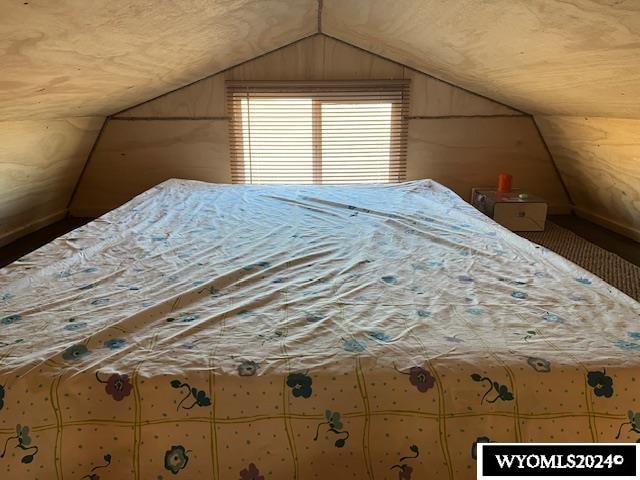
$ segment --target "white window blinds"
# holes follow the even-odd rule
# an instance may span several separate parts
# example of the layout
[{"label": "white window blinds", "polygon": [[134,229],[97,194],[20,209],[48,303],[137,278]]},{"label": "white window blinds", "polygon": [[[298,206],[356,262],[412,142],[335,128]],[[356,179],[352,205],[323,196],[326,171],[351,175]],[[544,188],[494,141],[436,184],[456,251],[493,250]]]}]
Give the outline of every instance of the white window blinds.
[{"label": "white window blinds", "polygon": [[227,82],[228,110],[231,116],[230,136],[232,179],[233,183],[300,183],[304,184],[385,183],[403,181],[406,176],[406,159],[408,96],[408,81],[337,82],[324,81],[320,82]]}]

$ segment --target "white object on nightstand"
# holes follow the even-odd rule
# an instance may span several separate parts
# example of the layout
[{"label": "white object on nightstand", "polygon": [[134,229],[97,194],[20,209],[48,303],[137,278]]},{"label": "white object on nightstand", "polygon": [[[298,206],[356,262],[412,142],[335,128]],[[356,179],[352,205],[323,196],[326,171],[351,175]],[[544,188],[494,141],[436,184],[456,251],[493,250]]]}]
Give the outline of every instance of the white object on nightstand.
[{"label": "white object on nightstand", "polygon": [[513,231],[544,231],[547,212],[547,204],[544,199],[521,191],[514,191],[507,193],[501,193],[491,189],[476,188],[472,190],[472,205],[498,223]]}]

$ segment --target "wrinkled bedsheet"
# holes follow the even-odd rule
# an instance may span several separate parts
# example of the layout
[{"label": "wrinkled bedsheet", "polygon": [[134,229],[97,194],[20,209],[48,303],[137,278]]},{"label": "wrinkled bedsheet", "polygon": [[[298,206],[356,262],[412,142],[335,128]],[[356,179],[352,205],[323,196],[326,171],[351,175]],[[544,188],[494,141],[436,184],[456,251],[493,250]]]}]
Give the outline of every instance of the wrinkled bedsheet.
[{"label": "wrinkled bedsheet", "polygon": [[354,187],[218,185],[172,179],[140,195],[122,207],[62,237],[0,271],[0,476],[4,479],[316,479],[474,479],[477,442],[526,441],[636,442],[640,437],[640,305],[572,263],[505,230],[432,180]]}]

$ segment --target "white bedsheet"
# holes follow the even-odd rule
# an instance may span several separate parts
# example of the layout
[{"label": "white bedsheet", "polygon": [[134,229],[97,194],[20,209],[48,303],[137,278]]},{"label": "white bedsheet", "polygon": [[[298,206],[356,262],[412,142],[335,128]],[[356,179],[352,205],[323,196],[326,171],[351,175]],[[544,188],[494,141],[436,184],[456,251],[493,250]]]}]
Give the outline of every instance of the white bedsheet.
[{"label": "white bedsheet", "polygon": [[0,461],[1,478],[78,478],[92,474],[107,478],[333,479],[350,478],[475,478],[475,443],[481,441],[637,441],[640,432],[640,305],[574,264],[501,228],[442,186],[429,180],[399,184],[350,187],[297,187],[217,185],[172,179],[141,195],[124,206],[34,252],[0,272],[0,441],[7,449]]}]

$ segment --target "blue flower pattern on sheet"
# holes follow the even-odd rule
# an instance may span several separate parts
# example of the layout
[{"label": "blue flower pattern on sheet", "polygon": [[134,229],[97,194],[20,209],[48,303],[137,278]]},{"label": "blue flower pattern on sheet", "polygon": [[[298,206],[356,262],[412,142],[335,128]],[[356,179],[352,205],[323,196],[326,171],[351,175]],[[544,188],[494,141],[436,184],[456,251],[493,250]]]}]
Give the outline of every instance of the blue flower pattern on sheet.
[{"label": "blue flower pattern on sheet", "polygon": [[614,340],[614,345],[623,350],[630,351],[636,351],[640,350],[640,332],[633,331],[629,331],[627,334],[628,338]]},{"label": "blue flower pattern on sheet", "polygon": [[17,314],[13,314],[15,315],[10,315],[0,319],[0,324],[5,325],[10,325],[20,321],[22,319],[21,315]]},{"label": "blue flower pattern on sheet", "polygon": [[614,392],[613,385],[613,379],[609,376],[606,375],[606,370],[601,371],[589,371],[587,375],[587,381],[589,386],[593,388],[593,391],[596,396],[600,397],[611,398]]},{"label": "blue flower pattern on sheet", "polygon": [[509,390],[508,386],[492,380],[492,379],[486,376],[483,376],[477,373],[473,373],[471,377],[473,381],[482,383],[484,382],[488,382],[489,388],[484,394],[481,399],[480,404],[483,404],[488,395],[493,392],[497,396],[486,401],[489,403],[494,403],[498,400],[507,401],[511,401],[514,399],[514,395]]},{"label": "blue flower pattern on sheet", "polygon": [[382,343],[386,343],[390,341],[391,337],[384,332],[378,330],[375,330],[367,332],[367,336],[371,339]]},{"label": "blue flower pattern on sheet", "polygon": [[181,445],[172,445],[165,453],[164,459],[164,463],[165,469],[169,470],[173,475],[178,474],[182,470],[186,468],[189,460],[189,456],[188,455],[189,451],[185,449],[185,447]]},{"label": "blue flower pattern on sheet", "polygon": [[110,301],[110,299],[108,298],[98,298],[91,301],[92,306],[93,305],[96,306],[100,306],[108,304]]},{"label": "blue flower pattern on sheet", "polygon": [[[176,410],[179,411],[180,409],[189,410],[196,406],[205,407],[211,406],[212,402],[205,391],[192,386],[186,382],[182,382],[177,379],[175,379],[170,382],[171,387],[175,389],[186,389],[186,396],[183,397],[177,405]],[[187,406],[183,403],[191,398],[192,403]]]},{"label": "blue flower pattern on sheet", "polygon": [[300,373],[292,373],[287,376],[286,383],[289,388],[290,386],[293,396],[296,397],[309,398],[312,393],[312,378],[306,374]]},{"label": "blue flower pattern on sheet", "polygon": [[592,283],[593,282],[589,279],[585,277],[579,277],[574,279],[576,280],[576,281],[584,285],[591,285]]},{"label": "blue flower pattern on sheet", "polygon": [[528,365],[532,367],[536,372],[541,373],[549,373],[551,370],[551,365],[549,361],[545,359],[537,357],[527,357],[527,361]]},{"label": "blue flower pattern on sheet", "polygon": [[336,439],[334,441],[334,447],[341,448],[345,446],[346,442],[350,435],[348,431],[343,429],[343,424],[341,414],[330,410],[325,410],[325,422],[322,422],[317,425],[315,436],[313,440],[317,441],[320,435],[320,428],[325,425],[328,425],[327,433],[332,433]]},{"label": "blue flower pattern on sheet", "polygon": [[244,360],[246,361],[241,362],[238,368],[238,374],[241,376],[255,376],[259,368],[259,364],[254,361]]},{"label": "blue flower pattern on sheet", "polygon": [[511,294],[512,297],[518,299],[525,299],[529,296],[524,292],[520,291],[513,291]]},{"label": "blue flower pattern on sheet", "polygon": [[75,331],[80,330],[86,328],[87,324],[86,322],[78,322],[73,318],[68,320],[68,322],[64,327],[65,330],[70,331]]},{"label": "blue flower pattern on sheet", "polygon": [[17,424],[15,430],[16,434],[15,436],[11,436],[5,441],[3,449],[0,455],[0,459],[4,458],[9,444],[12,440],[16,440],[17,444],[13,448],[18,448],[24,452],[21,458],[21,463],[28,464],[32,462],[39,451],[39,447],[35,445],[32,445],[32,440],[29,434],[31,428],[25,425]]},{"label": "blue flower pattern on sheet", "polygon": [[554,313],[549,312],[545,312],[542,317],[545,321],[552,323],[564,323],[564,320],[558,315]]},{"label": "blue flower pattern on sheet", "polygon": [[387,284],[390,285],[396,285],[398,284],[398,280],[395,276],[391,275],[388,275],[381,277],[382,281]]},{"label": "blue flower pattern on sheet", "polygon": [[169,322],[167,323],[178,322],[187,323],[192,322],[198,319],[200,315],[193,313],[182,313],[176,316],[167,317],[166,322]]},{"label": "blue flower pattern on sheet", "polygon": [[268,268],[271,266],[270,262],[262,261],[263,262],[259,262],[252,264],[244,266],[243,269],[246,271],[251,271],[257,268]]},{"label": "blue flower pattern on sheet", "polygon": [[450,336],[444,336],[444,338],[447,342],[456,343],[464,343],[464,340],[460,338],[459,337],[457,333],[456,335]]},{"label": "blue flower pattern on sheet", "polygon": [[623,350],[632,351],[640,351],[640,343],[633,342],[621,339],[617,339],[614,343],[617,347]]},{"label": "blue flower pattern on sheet", "polygon": [[69,347],[64,351],[62,356],[64,360],[72,361],[76,361],[89,354],[90,352],[87,347],[83,344],[76,344]]},{"label": "blue flower pattern on sheet", "polygon": [[122,348],[126,345],[127,341],[125,339],[121,338],[113,338],[108,340],[103,343],[104,347],[113,350],[117,350]]},{"label": "blue flower pattern on sheet", "polygon": [[366,349],[366,344],[357,340],[353,339],[348,339],[343,341],[343,347],[346,351],[354,353],[363,353]]},{"label": "blue flower pattern on sheet", "polygon": [[324,319],[324,315],[318,313],[311,312],[306,314],[306,319],[308,322],[313,323],[318,322]]}]

